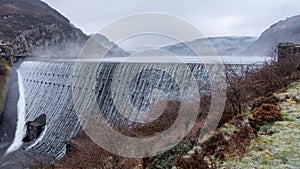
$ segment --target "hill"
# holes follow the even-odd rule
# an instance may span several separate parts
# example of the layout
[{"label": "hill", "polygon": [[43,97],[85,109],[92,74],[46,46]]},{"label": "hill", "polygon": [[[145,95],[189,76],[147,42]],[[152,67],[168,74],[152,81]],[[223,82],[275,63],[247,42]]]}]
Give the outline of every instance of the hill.
[{"label": "hill", "polygon": [[58,45],[70,41],[81,43],[89,37],[83,33],[80,29],[76,28],[71,24],[69,20],[53,9],[45,3],[39,0],[0,0],[0,45],[5,46],[9,49],[5,53],[15,54],[19,54],[30,53],[34,50],[42,50],[46,47],[54,45]]},{"label": "hill", "polygon": [[[70,21],[65,17],[45,3],[39,0],[0,0],[0,53],[8,55],[32,55],[58,57],[76,57],[84,44],[88,39],[89,37],[80,30],[70,23]],[[97,42],[105,52],[109,50],[110,54],[117,56],[125,56],[128,54],[106,38],[97,38]]]},{"label": "hill", "polygon": [[267,55],[273,52],[279,42],[287,42],[300,43],[300,15],[298,15],[278,22],[274,24],[268,29],[262,33],[260,37],[252,44],[250,46],[244,53],[246,55]]},{"label": "hill", "polygon": [[183,43],[179,43],[161,48],[161,49],[166,50],[180,56],[191,56],[195,55],[193,51],[188,48],[187,45],[192,47],[199,48],[199,47],[204,49],[208,45],[207,41],[208,39],[211,43],[216,49],[219,54],[220,55],[225,56],[229,56],[238,55],[240,54],[251,45],[251,43],[255,41],[256,39],[255,37],[251,37],[243,36],[241,37],[211,37],[207,39],[197,39],[193,41]]}]

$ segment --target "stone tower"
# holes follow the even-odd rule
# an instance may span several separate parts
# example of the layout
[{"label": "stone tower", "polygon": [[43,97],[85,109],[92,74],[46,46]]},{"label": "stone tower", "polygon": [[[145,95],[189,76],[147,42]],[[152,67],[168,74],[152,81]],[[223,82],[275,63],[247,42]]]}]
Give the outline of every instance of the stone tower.
[{"label": "stone tower", "polygon": [[278,46],[278,52],[277,50],[278,56],[278,60],[279,62],[283,60],[285,58],[296,57],[300,57],[300,44],[288,43],[279,43]]}]

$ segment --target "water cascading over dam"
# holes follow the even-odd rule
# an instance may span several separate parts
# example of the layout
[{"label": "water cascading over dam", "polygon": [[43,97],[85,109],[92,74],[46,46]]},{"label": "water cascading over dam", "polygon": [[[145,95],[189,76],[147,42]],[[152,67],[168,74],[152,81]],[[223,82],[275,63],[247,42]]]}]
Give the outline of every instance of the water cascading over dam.
[{"label": "water cascading over dam", "polygon": [[[64,156],[65,146],[65,141],[74,136],[79,129],[79,125],[73,107],[71,93],[71,76],[72,64],[62,63],[38,62],[23,62],[18,70],[20,85],[24,89],[20,91],[20,96],[25,98],[19,98],[25,100],[24,110],[18,110],[26,114],[23,116],[18,114],[18,123],[25,121],[32,121],[42,114],[46,114],[46,126],[43,133],[41,134],[39,139],[32,143],[31,146],[25,147],[26,153],[38,157],[49,159],[58,158]],[[25,134],[25,126],[17,126],[17,132],[19,130],[23,131],[22,136],[14,142],[21,142]]]},{"label": "water cascading over dam", "polygon": [[[61,158],[65,153],[67,140],[75,136],[79,130],[83,122],[79,123],[79,119],[83,118],[79,112],[88,110],[91,106],[91,97],[95,97],[99,109],[103,114],[109,125],[113,126],[120,125],[131,126],[134,120],[141,121],[147,114],[137,114],[130,112],[118,112],[118,106],[123,106],[132,105],[138,110],[135,112],[146,112],[151,106],[154,91],[157,90],[163,92],[157,95],[164,95],[165,99],[172,100],[184,99],[181,94],[184,90],[186,99],[190,98],[188,91],[178,86],[178,83],[189,85],[189,82],[179,82],[173,79],[177,76],[193,76],[196,81],[199,92],[209,92],[207,89],[210,85],[210,69],[214,69],[213,65],[206,67],[202,64],[188,64],[189,70],[185,72],[186,69],[182,68],[180,64],[168,64],[166,63],[156,64],[157,68],[170,67],[171,73],[160,70],[152,67],[148,64],[136,63],[126,63],[118,67],[119,63],[109,62],[105,62],[91,66],[84,65],[79,67],[75,62],[48,62],[26,61],[20,65],[18,70],[19,76],[23,90],[21,96],[23,97],[25,105],[23,105],[24,110],[20,111],[18,117],[24,119],[18,119],[19,127],[16,131],[25,135],[25,129],[24,122],[33,120],[42,114],[46,114],[46,126],[39,138],[20,150],[33,157],[39,157],[43,159],[49,160]],[[127,92],[128,95],[122,100],[114,100],[114,96],[123,94]],[[134,72],[136,67],[144,67],[143,71],[136,74],[128,72]],[[112,87],[113,80],[117,80],[119,85]],[[14,141],[21,143],[21,137]],[[127,86],[120,86],[126,83],[122,81],[126,81]],[[20,115],[23,111],[24,115]]]}]

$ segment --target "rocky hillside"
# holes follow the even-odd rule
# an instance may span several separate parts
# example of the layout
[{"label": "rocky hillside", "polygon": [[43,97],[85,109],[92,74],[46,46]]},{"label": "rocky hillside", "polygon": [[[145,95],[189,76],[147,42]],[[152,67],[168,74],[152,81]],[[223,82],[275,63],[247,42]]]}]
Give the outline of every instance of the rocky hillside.
[{"label": "rocky hillside", "polygon": [[[212,38],[208,38],[217,50],[219,54],[220,55],[224,56],[228,56],[239,55],[253,43],[256,39],[255,37],[210,37]],[[204,49],[207,47],[208,43],[207,44],[207,39],[198,39],[193,41],[184,43],[180,43],[164,47],[161,49],[169,51],[177,55],[184,56],[182,55],[188,56],[195,55],[193,51],[190,50],[187,46],[187,45],[192,47],[199,48],[199,47]]]},{"label": "rocky hillside", "polygon": [[[86,35],[79,29],[73,26],[68,19],[42,1],[38,0],[0,0],[0,53],[3,54],[25,55],[29,54],[30,55],[64,57],[72,57],[77,56],[83,45],[89,37]],[[97,43],[116,56],[126,56],[127,53],[104,37],[97,40]],[[111,51],[109,47],[113,47]]]},{"label": "rocky hillside", "polygon": [[280,21],[272,26],[264,32],[262,34],[259,38],[259,39],[254,42],[244,53],[246,55],[267,55],[272,53],[276,47],[276,45],[280,42],[289,42],[300,43],[300,15],[289,18],[285,20]]},{"label": "rocky hillside", "polygon": [[34,51],[38,51],[43,50],[47,47],[51,46],[60,45],[70,41],[78,43],[84,42],[88,37],[80,30],[76,28],[71,24],[69,20],[53,9],[45,3],[39,0],[0,0],[0,43],[2,46],[6,46],[6,53],[15,54],[24,54],[30,53]]}]

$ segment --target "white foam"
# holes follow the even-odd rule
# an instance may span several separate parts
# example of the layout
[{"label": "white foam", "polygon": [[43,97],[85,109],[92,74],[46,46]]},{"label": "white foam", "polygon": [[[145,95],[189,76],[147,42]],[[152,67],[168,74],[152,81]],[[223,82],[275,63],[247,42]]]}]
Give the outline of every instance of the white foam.
[{"label": "white foam", "polygon": [[14,140],[13,142],[7,150],[5,154],[6,155],[17,150],[21,147],[23,143],[22,140],[24,137],[26,132],[25,129],[25,122],[26,124],[25,117],[25,102],[24,91],[23,80],[19,71],[19,68],[17,71],[18,76],[19,94],[19,98],[17,108],[17,113],[18,117],[17,122],[17,126]]}]

